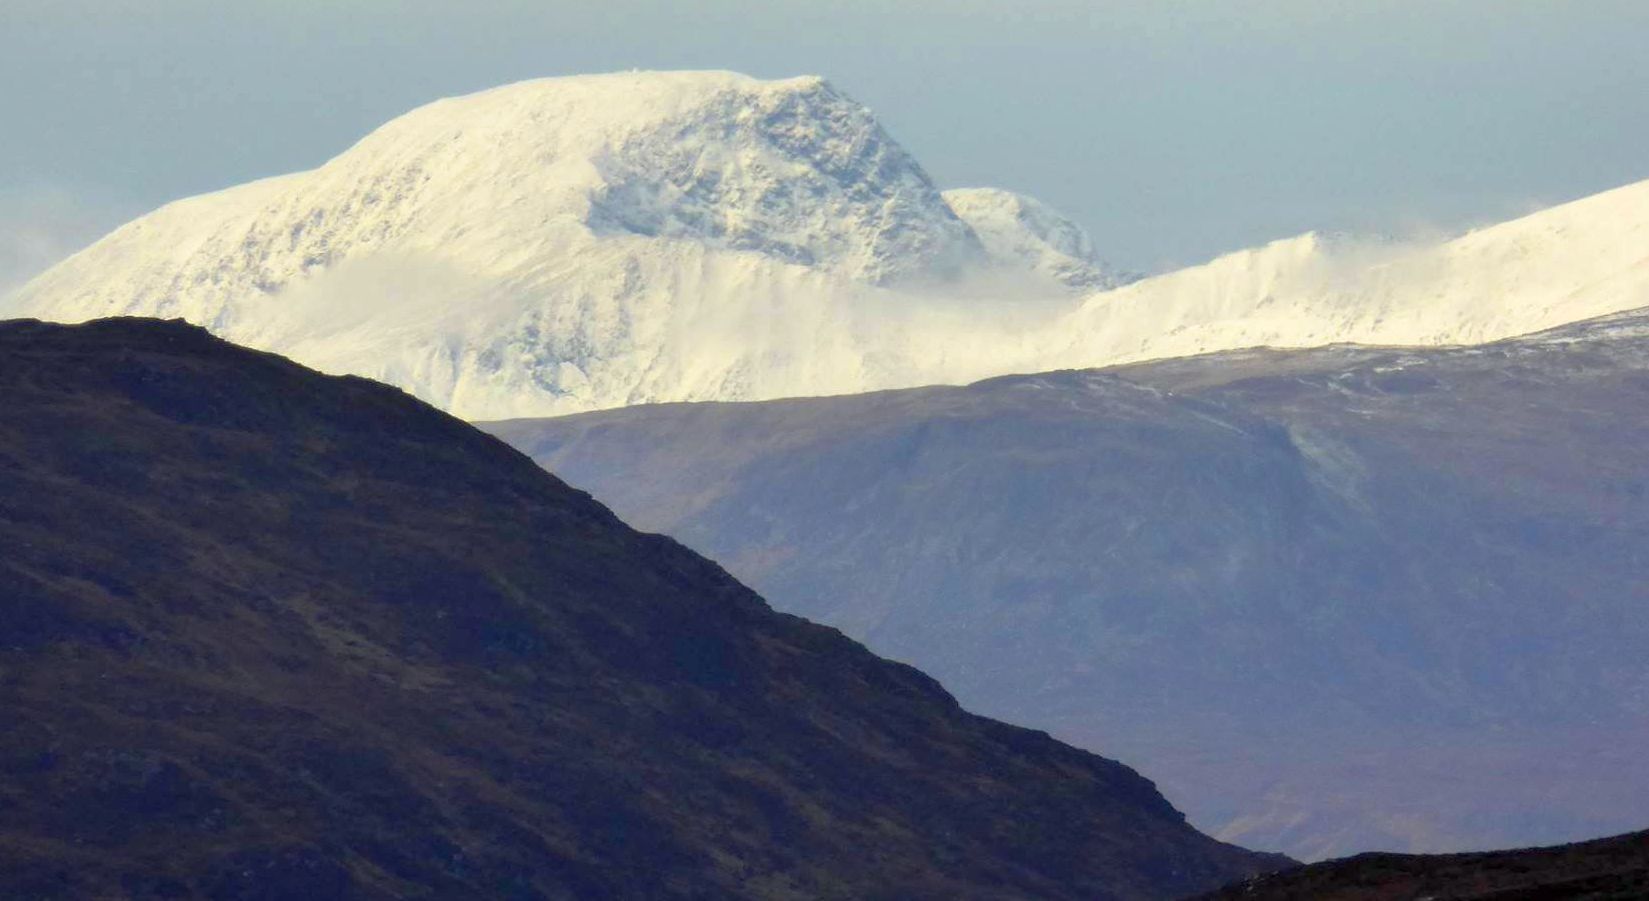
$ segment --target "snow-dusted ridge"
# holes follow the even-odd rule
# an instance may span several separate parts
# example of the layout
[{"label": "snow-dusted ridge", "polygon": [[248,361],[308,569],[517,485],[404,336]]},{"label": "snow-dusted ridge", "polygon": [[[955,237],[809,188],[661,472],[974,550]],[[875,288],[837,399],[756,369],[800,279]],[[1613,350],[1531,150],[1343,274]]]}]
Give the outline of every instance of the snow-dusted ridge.
[{"label": "snow-dusted ridge", "polygon": [[657,401],[844,393],[1263,344],[1306,345],[1341,341],[1431,343],[1489,340],[1648,303],[1649,183],[1627,187],[1437,245],[1369,249],[1302,236],[1119,288],[1080,229],[1036,200],[987,189],[942,192],[867,110],[818,77],[763,81],[728,72],[668,72],[541,79],[435,102],[388,123],[321,167],[176,202],[130,223],[24,286],[4,312],[67,321],[122,314],[186,317],[240,343],[277,351],[322,369],[379,378],[471,419],[542,415]]},{"label": "snow-dusted ridge", "polygon": [[1305,234],[1089,297],[1068,325],[1072,339],[1052,355],[1068,362],[1096,356],[1119,362],[1261,345],[1296,347],[1342,342],[1425,345],[1482,343],[1649,305],[1649,180],[1608,191],[1437,243],[1367,242]]}]

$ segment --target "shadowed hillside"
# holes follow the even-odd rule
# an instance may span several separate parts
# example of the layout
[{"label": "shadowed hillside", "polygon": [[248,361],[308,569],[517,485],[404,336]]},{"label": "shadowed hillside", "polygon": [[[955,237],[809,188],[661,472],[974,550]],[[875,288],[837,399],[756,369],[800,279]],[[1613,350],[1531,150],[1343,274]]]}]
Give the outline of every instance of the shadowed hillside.
[{"label": "shadowed hillside", "polygon": [[1649,896],[1649,831],[1556,847],[1449,855],[1366,854],[1255,878],[1205,896],[1206,901],[1237,898],[1246,901],[1383,901],[1387,899],[1474,899],[1478,901],[1536,901],[1540,899],[1579,901],[1638,901]]},{"label": "shadowed hillside", "polygon": [[23,321],[0,324],[0,775],[0,896],[11,898],[749,897],[1152,898],[1201,890],[1280,863],[1200,836],[1134,771],[1031,732],[965,713],[931,678],[874,656],[833,630],[773,611],[721,569],[667,538],[637,533],[500,442],[381,384],[319,375],[276,357],[239,349],[182,323],[112,319],[73,328]]}]

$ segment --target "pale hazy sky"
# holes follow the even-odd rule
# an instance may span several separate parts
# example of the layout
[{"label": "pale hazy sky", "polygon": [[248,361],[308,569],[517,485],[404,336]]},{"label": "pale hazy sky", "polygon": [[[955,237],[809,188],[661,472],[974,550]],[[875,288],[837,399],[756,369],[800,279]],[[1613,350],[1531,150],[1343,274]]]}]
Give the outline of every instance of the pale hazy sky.
[{"label": "pale hazy sky", "polygon": [[1434,0],[1151,2],[928,0],[492,2],[393,2],[389,0],[0,0],[0,289],[136,213],[177,197],[319,164],[383,121],[431,99],[531,77],[633,68],[730,68],[762,76],[820,73],[872,108],[943,186],[994,185],[1032,193],[1074,215],[1113,264],[1149,272],[1313,228],[1407,232],[1491,221],[1649,176],[1649,3],[1644,0]]}]

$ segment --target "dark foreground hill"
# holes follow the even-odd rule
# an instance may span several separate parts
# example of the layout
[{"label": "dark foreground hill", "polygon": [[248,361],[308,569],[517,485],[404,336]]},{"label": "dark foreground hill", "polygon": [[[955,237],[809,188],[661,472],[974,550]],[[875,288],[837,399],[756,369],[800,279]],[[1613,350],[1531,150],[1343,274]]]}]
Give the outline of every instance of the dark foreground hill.
[{"label": "dark foreground hill", "polygon": [[665,405],[487,426],[643,528],[664,531],[718,560],[780,608],[839,627],[881,653],[933,673],[971,709],[1049,731],[1146,769],[1196,824],[1227,840],[1317,859],[1368,850],[1457,851],[1554,843],[1641,828],[1649,773],[1649,477],[1649,315],[1636,313],[1482,347],[1238,352],[1105,370],[995,379],[973,385],[763,403]]},{"label": "dark foreground hill", "polygon": [[1555,847],[1450,855],[1404,855],[1371,853],[1290,870],[1245,881],[1206,896],[1207,901],[1395,901],[1399,899],[1473,899],[1479,901],[1639,901],[1649,897],[1649,832],[1638,833]]},{"label": "dark foreground hill", "polygon": [[0,898],[449,898],[1166,897],[1207,888],[1280,863],[1201,836],[1135,771],[1031,732],[969,714],[920,671],[877,658],[836,631],[774,612],[722,570],[671,540],[634,531],[503,444],[392,389],[360,379],[324,377],[276,357],[242,350],[180,323],[114,319],[71,328],[24,321],[0,324]]}]

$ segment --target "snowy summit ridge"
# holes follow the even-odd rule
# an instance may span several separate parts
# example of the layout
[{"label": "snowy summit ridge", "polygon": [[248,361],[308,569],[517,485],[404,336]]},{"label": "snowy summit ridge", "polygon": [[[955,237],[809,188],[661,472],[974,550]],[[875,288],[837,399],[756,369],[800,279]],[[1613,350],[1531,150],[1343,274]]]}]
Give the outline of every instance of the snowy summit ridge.
[{"label": "snowy summit ridge", "polygon": [[282,353],[315,368],[379,378],[469,419],[546,415],[656,401],[737,400],[854,392],[1266,344],[1298,346],[1342,341],[1428,343],[1490,340],[1649,303],[1643,238],[1649,219],[1646,185],[1631,186],[1434,246],[1359,250],[1304,236],[1125,285],[1101,264],[1082,229],[1038,201],[995,189],[941,190],[866,109],[817,76],[767,81],[727,72],[641,72],[535,80],[435,102],[391,121],[319,168],[178,201],[126,225],[22,287],[0,312],[69,322],[119,314],[186,318],[238,343]]},{"label": "snowy summit ridge", "polygon": [[[728,332],[772,314],[792,318],[804,333],[831,301],[880,286],[952,280],[985,257],[978,238],[952,211],[928,176],[865,109],[816,76],[766,82],[730,72],[647,72],[536,80],[435,102],[388,123],[322,167],[176,202],[129,224],[24,287],[14,302],[20,312],[66,321],[119,314],[181,316],[243,343],[276,350],[323,369],[357,372],[400,385],[436,404],[472,416],[554,412],[661,399],[753,396],[761,391],[755,359],[811,354],[780,336],[754,337],[745,351],[727,346]],[[718,344],[719,361],[689,360],[687,342]],[[806,391],[813,373],[779,379],[781,392]]]},{"label": "snowy summit ridge", "polygon": [[[125,245],[160,226],[201,228],[203,219],[246,219],[235,253],[251,282],[265,292],[367,249],[400,245],[442,246],[469,259],[501,258],[536,232],[576,228],[600,236],[689,239],[708,247],[754,251],[788,262],[834,269],[879,282],[925,267],[955,265],[978,245],[918,165],[886,135],[870,113],[815,76],[765,82],[731,72],[669,72],[567,77],[524,82],[431,103],[390,122],[314,172],[271,179],[175,203],[111,236]],[[173,261],[187,265],[226,250],[207,240],[178,250]]]}]

